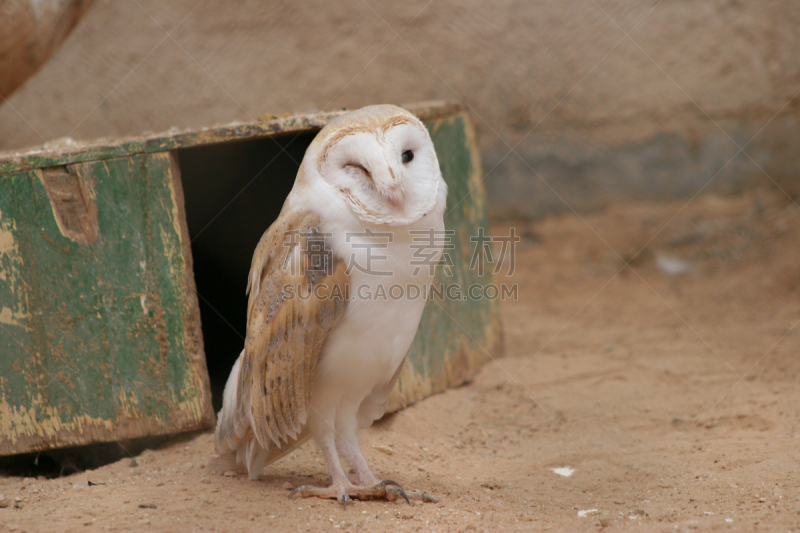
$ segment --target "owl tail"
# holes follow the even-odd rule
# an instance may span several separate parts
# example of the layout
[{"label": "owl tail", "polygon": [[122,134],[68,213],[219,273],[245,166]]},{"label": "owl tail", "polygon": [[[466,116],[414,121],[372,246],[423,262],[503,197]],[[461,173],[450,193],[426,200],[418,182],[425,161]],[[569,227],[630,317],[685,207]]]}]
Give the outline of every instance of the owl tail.
[{"label": "owl tail", "polygon": [[249,428],[238,419],[237,412],[237,392],[240,363],[244,352],[242,352],[233,367],[225,387],[223,397],[223,405],[218,415],[216,431],[216,446],[218,453],[223,454],[234,452],[238,449]]},{"label": "owl tail", "polygon": [[209,466],[211,470],[222,473],[232,470],[241,473],[247,472],[250,479],[256,479],[265,465],[282,457],[306,441],[310,435],[307,429],[301,432],[295,440],[290,439],[288,443],[281,448],[272,445],[268,448],[262,447],[254,436],[250,426],[251,420],[242,420],[238,408],[237,390],[239,379],[240,362],[245,352],[242,352],[233,367],[224,390],[222,408],[218,415],[215,444],[218,456],[214,457]]},{"label": "owl tail", "polygon": [[213,471],[224,472],[231,470],[242,473],[247,470],[251,479],[255,479],[263,466],[269,450],[258,449],[251,443],[255,440],[247,436],[252,436],[247,421],[240,420],[238,414],[237,391],[239,377],[240,363],[244,353],[242,352],[233,367],[225,387],[223,397],[223,405],[218,415],[215,444],[217,451],[219,455],[212,460],[210,467]]}]

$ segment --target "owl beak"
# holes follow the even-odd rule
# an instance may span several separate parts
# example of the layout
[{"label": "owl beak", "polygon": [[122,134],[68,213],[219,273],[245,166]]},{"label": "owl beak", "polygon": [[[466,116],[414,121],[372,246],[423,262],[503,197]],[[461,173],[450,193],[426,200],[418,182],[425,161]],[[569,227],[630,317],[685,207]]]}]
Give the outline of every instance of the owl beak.
[{"label": "owl beak", "polygon": [[383,178],[379,186],[384,197],[388,202],[392,206],[400,211],[404,211],[405,197],[402,182],[397,179],[398,173],[392,169],[391,164],[388,168],[388,175],[385,174],[381,176]]},{"label": "owl beak", "polygon": [[395,194],[390,195],[387,199],[390,204],[391,205],[401,211],[403,211],[404,207],[404,198],[402,193],[398,192]]}]

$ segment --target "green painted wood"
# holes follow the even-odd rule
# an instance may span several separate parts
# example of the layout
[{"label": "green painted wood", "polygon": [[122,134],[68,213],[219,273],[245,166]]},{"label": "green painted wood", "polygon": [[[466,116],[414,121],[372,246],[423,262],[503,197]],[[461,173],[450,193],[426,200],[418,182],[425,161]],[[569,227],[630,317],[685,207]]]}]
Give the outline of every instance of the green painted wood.
[{"label": "green painted wood", "polygon": [[454,233],[447,241],[454,249],[444,251],[453,259],[444,269],[446,259],[442,260],[437,268],[434,286],[446,289],[428,301],[416,336],[389,406],[389,410],[395,410],[469,380],[487,359],[500,355],[502,350],[502,335],[499,311],[499,299],[470,298],[469,287],[494,284],[491,265],[482,272],[475,268],[470,269],[470,260],[476,245],[470,239],[482,230],[488,235],[488,212],[478,153],[471,124],[465,112],[459,112],[450,116],[424,121],[432,137],[445,181],[448,185],[448,197],[445,215],[445,227]]},{"label": "green painted wood", "polygon": [[[213,422],[184,213],[177,165],[168,153],[121,158],[58,169],[54,178],[38,170],[5,175],[0,196],[0,455],[203,428]],[[96,206],[96,238],[91,244],[69,230],[68,212],[59,218],[57,202],[70,192],[54,191],[62,179],[79,181],[86,205]]]}]

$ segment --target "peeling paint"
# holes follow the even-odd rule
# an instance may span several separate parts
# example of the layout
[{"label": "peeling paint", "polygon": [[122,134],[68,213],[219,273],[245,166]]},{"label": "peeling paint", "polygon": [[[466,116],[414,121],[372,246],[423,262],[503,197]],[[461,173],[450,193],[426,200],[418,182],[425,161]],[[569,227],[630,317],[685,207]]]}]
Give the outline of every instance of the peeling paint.
[{"label": "peeling paint", "polygon": [[2,307],[0,310],[0,323],[10,325],[19,326],[21,325],[14,317],[11,309],[7,307]]},{"label": "peeling paint", "polygon": [[62,421],[60,412],[50,404],[39,394],[31,406],[12,406],[4,395],[0,396],[0,432],[3,436],[3,442],[0,442],[0,456],[17,447],[23,447],[29,450],[39,450],[85,444],[88,437],[96,441],[112,441],[117,439],[121,431],[131,432],[131,427],[138,427],[137,433],[144,435],[155,435],[197,428],[195,420],[205,415],[205,407],[201,398],[175,403],[177,412],[181,414],[178,420],[167,420],[163,417],[149,417],[137,411],[134,405],[138,402],[134,393],[127,398],[119,397],[118,421],[82,414],[76,415],[68,422]]},{"label": "peeling paint", "polygon": [[[15,245],[13,233],[9,229],[5,229],[1,224],[0,227],[0,254],[9,254],[15,250]],[[0,221],[2,218],[2,212],[0,212]]]},{"label": "peeling paint", "polygon": [[[23,262],[15,239],[16,223],[13,219],[4,220],[4,213],[0,209],[0,281],[4,282],[0,288],[0,295],[6,304],[16,301],[17,305],[22,305],[26,298],[22,287],[19,281],[19,276],[23,266]],[[0,314],[0,323],[20,326],[19,320],[28,318],[29,314],[14,309],[12,303],[12,309],[6,306]]]},{"label": "peeling paint", "polygon": [[[0,209],[0,256],[18,256],[12,228],[14,223],[13,220],[5,223],[3,221],[3,214]],[[0,263],[0,280],[4,281],[8,281],[8,274],[2,263]]]},{"label": "peeling paint", "polygon": [[[183,222],[180,207],[180,201],[176,195],[180,192],[174,187],[170,187],[171,211],[171,218],[175,235],[179,237],[182,236],[182,230],[181,225]],[[180,180],[180,168],[177,162],[176,158],[170,157],[170,169],[172,175],[175,179]]]},{"label": "peeling paint", "polygon": [[0,434],[13,446],[23,439],[33,436],[50,442],[59,440],[59,436],[67,429],[79,433],[89,427],[97,427],[109,431],[113,430],[113,422],[85,415],[76,416],[71,424],[63,424],[55,407],[47,405],[40,393],[33,405],[23,407],[10,405],[5,396],[0,396]]}]

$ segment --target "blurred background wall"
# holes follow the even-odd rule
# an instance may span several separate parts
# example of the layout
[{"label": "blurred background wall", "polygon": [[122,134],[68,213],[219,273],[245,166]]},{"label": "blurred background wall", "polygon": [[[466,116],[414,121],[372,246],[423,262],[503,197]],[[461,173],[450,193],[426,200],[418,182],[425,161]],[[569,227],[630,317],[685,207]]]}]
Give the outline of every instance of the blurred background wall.
[{"label": "blurred background wall", "polygon": [[492,211],[498,216],[536,217],[563,210],[592,211],[616,200],[690,197],[701,191],[734,191],[757,181],[774,182],[795,196],[800,189],[800,2],[771,0],[621,0],[477,1],[445,0],[397,2],[372,0],[273,2],[250,0],[97,0],[52,59],[0,106],[0,150],[16,149],[63,137],[90,139],[254,119],[266,113],[306,112],[381,103],[456,98],[467,104],[477,128]]}]

